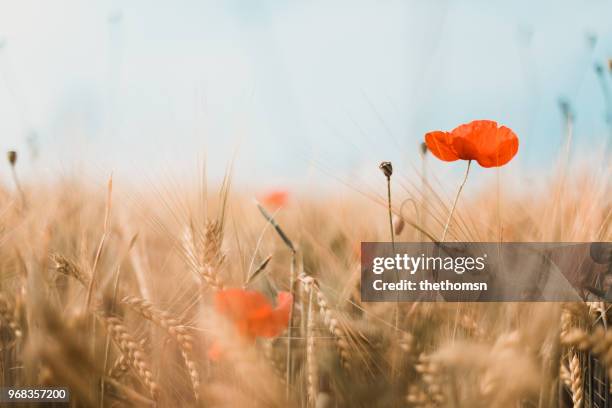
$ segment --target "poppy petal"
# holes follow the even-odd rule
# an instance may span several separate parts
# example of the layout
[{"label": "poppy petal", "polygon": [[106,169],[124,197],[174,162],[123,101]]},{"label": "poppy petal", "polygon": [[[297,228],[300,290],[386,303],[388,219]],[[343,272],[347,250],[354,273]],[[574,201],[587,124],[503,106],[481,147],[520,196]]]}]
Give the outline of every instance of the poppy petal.
[{"label": "poppy petal", "polygon": [[498,126],[497,122],[492,120],[475,120],[468,123],[460,125],[451,131],[451,134],[456,137],[465,137],[469,138],[476,144],[480,143],[479,142],[478,138],[481,137],[488,132],[492,134],[497,130]]},{"label": "poppy petal", "polygon": [[453,141],[453,147],[457,154],[460,159],[465,160],[475,160],[478,158],[479,154],[478,148],[476,146],[470,139],[463,137],[456,137]]},{"label": "poppy petal", "polygon": [[498,127],[497,122],[490,120],[476,120],[457,127],[450,132],[433,131],[425,135],[427,147],[438,158],[445,161],[453,161],[458,159],[467,160],[476,160],[483,167],[498,167],[506,164],[517,154],[519,142],[515,133],[510,129],[504,126]]},{"label": "poppy petal", "polygon": [[500,137],[501,141],[492,152],[488,152],[479,156],[478,162],[481,166],[486,168],[503,166],[509,162],[518,152],[519,141],[515,134],[508,128],[503,127],[498,130],[507,134],[509,136],[504,136]]},{"label": "poppy petal", "polygon": [[498,127],[497,122],[490,120],[476,120],[466,124],[460,125],[451,132],[454,137],[468,140],[474,148],[475,152],[472,150],[465,152],[467,157],[462,157],[459,151],[458,153],[461,159],[468,160],[473,160],[477,159],[479,154],[482,154],[482,150],[489,151],[494,150],[496,145],[496,139]]},{"label": "poppy petal", "polygon": [[482,167],[499,167],[509,162],[516,154],[518,150],[518,139],[512,130],[504,126],[498,127],[497,122],[489,120],[477,120],[466,124],[458,126],[451,132],[455,137],[454,147],[461,159],[470,160],[477,160]]},{"label": "poppy petal", "polygon": [[253,291],[249,291],[238,289],[229,289],[217,292],[215,299],[215,305],[218,312],[233,321],[236,322],[247,320],[252,317],[261,317],[270,315],[272,311],[272,307],[270,303],[263,294]]},{"label": "poppy petal", "polygon": [[426,133],[425,138],[428,150],[439,159],[445,161],[454,161],[460,159],[453,147],[453,136],[449,132],[437,131]]},{"label": "poppy petal", "polygon": [[264,206],[271,210],[277,210],[283,207],[287,204],[289,196],[288,192],[284,190],[275,190],[269,192],[263,196],[262,196],[260,201],[264,204]]},{"label": "poppy petal", "polygon": [[293,296],[288,292],[279,292],[277,302],[277,307],[272,311],[271,315],[264,318],[254,319],[251,322],[251,328],[253,335],[264,337],[275,337],[281,334],[288,326],[290,317]]},{"label": "poppy petal", "polygon": [[233,323],[237,330],[244,338],[254,341],[257,336],[268,337],[275,337],[287,329],[292,302],[292,295],[287,292],[280,292],[278,296],[278,303],[276,308],[273,308],[271,304],[265,296],[258,292],[239,289],[229,289],[217,292],[215,299],[215,305],[218,312],[226,317]]}]

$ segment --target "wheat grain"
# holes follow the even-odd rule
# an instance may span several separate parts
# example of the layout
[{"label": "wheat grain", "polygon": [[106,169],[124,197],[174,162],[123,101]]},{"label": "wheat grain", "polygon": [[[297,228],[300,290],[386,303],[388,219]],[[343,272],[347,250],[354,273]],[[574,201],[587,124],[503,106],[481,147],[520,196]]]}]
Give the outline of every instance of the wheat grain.
[{"label": "wheat grain", "polygon": [[51,259],[54,264],[55,271],[60,274],[74,278],[84,286],[86,287],[89,283],[90,278],[81,269],[76,266],[76,264],[67,258],[60,254],[55,253],[51,255]]},{"label": "wheat grain", "polygon": [[147,300],[131,296],[123,298],[122,303],[128,305],[146,319],[151,321],[162,328],[175,340],[178,345],[189,375],[192,385],[195,398],[199,400],[200,378],[196,363],[191,355],[193,347],[193,338],[186,326],[181,323],[180,320],[172,316],[168,312],[157,309]]},{"label": "wheat grain", "polygon": [[561,361],[560,367],[560,371],[559,375],[560,379],[565,386],[569,388],[571,388],[572,381],[571,380],[571,375],[568,367],[562,362]]},{"label": "wheat grain", "polygon": [[15,318],[15,309],[13,304],[4,294],[0,293],[0,323],[6,324],[11,331],[16,340],[20,339],[22,336],[22,330],[19,324]]},{"label": "wheat grain", "polygon": [[110,378],[117,380],[121,379],[128,371],[129,367],[124,356],[120,355],[116,360],[112,367],[110,369],[107,375]]},{"label": "wheat grain", "polygon": [[319,308],[320,315],[329,331],[334,337],[342,365],[346,369],[350,369],[351,352],[350,351],[348,337],[345,331],[340,325],[340,321],[335,311],[331,308],[325,296],[320,289],[317,280],[305,273],[301,273],[298,278],[302,285],[304,291],[309,294],[313,292],[316,297],[316,301]]},{"label": "wheat grain", "polygon": [[[218,275],[218,268],[222,262],[222,256],[219,252],[214,256],[214,248],[220,249],[220,245],[216,242],[217,237],[215,233],[208,233],[207,235],[211,241],[206,247],[205,254],[207,255],[202,255],[201,247],[198,243],[191,228],[186,228],[183,235],[183,248],[186,255],[188,264],[200,279],[200,282],[215,291],[224,289],[224,284]],[[211,227],[212,231],[216,228]]]},{"label": "wheat grain", "polygon": [[157,383],[153,379],[153,375],[150,369],[150,365],[145,359],[146,354],[140,344],[130,334],[120,318],[116,317],[102,316],[102,320],[110,333],[112,338],[117,346],[123,354],[127,362],[135,371],[140,380],[144,383],[153,399],[157,398],[159,390]]},{"label": "wheat grain", "polygon": [[307,396],[309,404],[313,407],[316,403],[317,395],[317,382],[318,378],[317,373],[317,369],[314,328],[314,320],[316,311],[313,307],[313,291],[310,291],[308,298],[308,314],[306,328],[306,337],[307,341],[306,356],[306,361],[307,371],[306,375],[307,379]]},{"label": "wheat grain", "polygon": [[584,393],[580,361],[575,353],[570,360],[569,363],[570,383],[570,387],[572,395],[573,407],[576,408],[582,408],[583,402]]},{"label": "wheat grain", "polygon": [[579,350],[584,351],[588,351],[601,358],[603,364],[607,367],[609,375],[612,375],[612,331],[608,331],[601,327],[598,327],[590,334],[583,330],[578,328],[573,329],[562,338],[561,341],[564,346],[575,347]]},{"label": "wheat grain", "polygon": [[437,406],[444,403],[446,399],[443,392],[441,374],[442,369],[440,364],[434,361],[425,354],[421,354],[418,362],[415,366],[415,370],[419,373],[423,382],[426,386],[427,396],[431,403]]}]

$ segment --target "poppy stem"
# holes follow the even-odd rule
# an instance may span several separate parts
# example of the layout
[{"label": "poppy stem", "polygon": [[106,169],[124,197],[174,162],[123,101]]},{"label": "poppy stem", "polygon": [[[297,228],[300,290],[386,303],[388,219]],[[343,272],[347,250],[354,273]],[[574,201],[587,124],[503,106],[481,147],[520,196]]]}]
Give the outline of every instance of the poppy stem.
[{"label": "poppy stem", "polygon": [[390,181],[393,173],[393,167],[391,162],[387,161],[380,162],[379,168],[383,173],[386,179],[387,183],[387,203],[388,207],[389,219],[390,232],[393,250],[395,250],[394,233],[392,212],[391,197],[391,185]]},{"label": "poppy stem", "polygon": [[294,324],[295,306],[295,285],[297,281],[296,278],[296,265],[297,261],[295,249],[294,251],[293,249],[290,270],[290,286],[289,290],[292,297],[290,312],[289,325],[287,331],[287,337],[288,335],[287,343],[286,366],[286,398],[289,400],[292,381],[293,369],[292,346],[293,328]]},{"label": "poppy stem", "polygon": [[[391,177],[393,173],[393,167],[391,162],[387,161],[380,162],[379,168],[383,173],[386,178],[387,184],[387,200],[390,232],[393,252],[395,252],[395,241],[394,236],[393,217],[392,213],[391,190]],[[396,301],[395,314],[395,329],[398,330],[399,314],[399,307]],[[397,270],[395,270],[395,276],[399,279]],[[400,210],[400,218],[401,216],[401,208]]]},{"label": "poppy stem", "polygon": [[390,177],[387,177],[387,202],[388,208],[389,222],[391,239],[393,250],[395,247],[394,231],[393,224],[392,204],[391,197],[391,188]]},{"label": "poppy stem", "polygon": [[27,203],[24,191],[22,188],[17,175],[15,168],[15,167],[12,163],[11,168],[11,170],[13,181],[19,194],[20,199],[22,208],[27,208]]},{"label": "poppy stem", "polygon": [[461,191],[466,183],[471,165],[471,160],[469,160],[465,174],[462,182],[459,187],[453,202],[450,213],[444,228],[442,236],[440,242],[444,242],[451,222]]}]

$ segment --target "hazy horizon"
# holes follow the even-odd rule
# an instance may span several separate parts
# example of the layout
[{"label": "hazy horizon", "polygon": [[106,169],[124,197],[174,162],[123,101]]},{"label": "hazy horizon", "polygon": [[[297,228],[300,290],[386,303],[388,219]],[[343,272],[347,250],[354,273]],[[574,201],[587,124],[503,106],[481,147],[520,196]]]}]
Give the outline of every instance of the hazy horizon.
[{"label": "hazy horizon", "polygon": [[[235,153],[235,173],[239,184],[286,185],[330,178],[326,170],[345,177],[385,159],[407,168],[418,166],[418,145],[427,130],[451,128],[470,119],[491,118],[514,129],[522,142],[518,157],[505,171],[538,167],[550,168],[563,138],[563,121],[558,101],[568,100],[575,115],[574,146],[577,152],[594,151],[610,137],[610,106],[605,104],[604,87],[610,88],[612,79],[605,64],[612,53],[612,37],[605,18],[612,14],[611,1],[515,2],[385,2],[291,2],[281,5],[270,2],[185,2],[180,5],[160,2],[82,2],[66,0],[58,2],[0,2],[0,130],[3,150],[18,149],[23,173],[36,175],[85,171],[104,176],[113,171],[127,178],[151,177],[163,171],[195,171],[205,156],[212,179],[219,179]],[[440,171],[462,172],[461,165]],[[597,63],[605,69],[599,77],[594,68]],[[8,168],[4,160],[0,171],[6,176]]]}]

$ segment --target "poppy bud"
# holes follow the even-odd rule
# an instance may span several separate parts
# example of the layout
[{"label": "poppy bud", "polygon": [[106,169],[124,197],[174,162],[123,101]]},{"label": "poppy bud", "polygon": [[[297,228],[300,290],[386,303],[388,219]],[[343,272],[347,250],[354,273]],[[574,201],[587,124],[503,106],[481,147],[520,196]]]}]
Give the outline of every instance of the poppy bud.
[{"label": "poppy bud", "polygon": [[405,222],[403,218],[401,217],[396,217],[394,221],[394,232],[396,236],[399,236],[402,232],[405,226]]},{"label": "poppy bud", "polygon": [[570,103],[567,99],[563,98],[560,98],[558,102],[562,115],[566,118],[572,118],[573,114],[572,109]]},{"label": "poppy bud", "polygon": [[383,173],[387,178],[390,178],[393,172],[393,170],[391,162],[385,161],[379,165],[379,167]]},{"label": "poppy bud", "polygon": [[426,143],[425,142],[421,142],[420,146],[421,152],[421,153],[424,157],[428,151],[428,148]]},{"label": "poppy bud", "polygon": [[7,153],[7,157],[9,162],[11,166],[15,166],[17,159],[17,152],[15,151],[8,151]]}]

